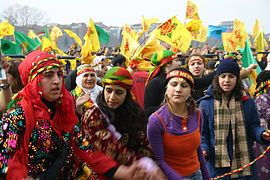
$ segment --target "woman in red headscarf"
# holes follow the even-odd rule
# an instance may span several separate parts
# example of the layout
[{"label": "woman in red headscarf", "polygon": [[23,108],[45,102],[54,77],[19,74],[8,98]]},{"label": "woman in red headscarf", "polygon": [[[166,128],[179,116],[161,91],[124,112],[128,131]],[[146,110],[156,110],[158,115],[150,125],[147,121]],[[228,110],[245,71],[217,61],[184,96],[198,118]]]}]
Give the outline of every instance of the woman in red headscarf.
[{"label": "woman in red headscarf", "polygon": [[[18,94],[16,98],[17,101],[13,108],[8,110],[4,115],[0,123],[1,128],[0,133],[0,175],[7,179],[23,179],[28,177],[44,179],[74,178],[78,176],[82,167],[91,166],[95,167],[94,170],[97,174],[92,175],[93,179],[97,179],[101,175],[110,178],[114,177],[119,178],[130,178],[136,169],[136,166],[127,167],[119,165],[109,157],[98,151],[96,151],[80,133],[79,126],[76,125],[78,120],[75,114],[75,109],[73,99],[69,92],[64,88],[63,79],[63,72],[60,61],[54,56],[38,50],[28,54],[19,67],[19,71],[24,88]],[[86,158],[77,159],[83,155],[87,155]],[[102,163],[106,160],[106,164]]]}]

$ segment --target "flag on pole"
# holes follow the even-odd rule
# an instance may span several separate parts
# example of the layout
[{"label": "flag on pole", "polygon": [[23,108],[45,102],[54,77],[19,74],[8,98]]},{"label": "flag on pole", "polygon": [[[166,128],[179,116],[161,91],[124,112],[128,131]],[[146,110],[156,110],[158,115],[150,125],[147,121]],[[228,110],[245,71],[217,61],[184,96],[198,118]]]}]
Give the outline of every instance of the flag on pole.
[{"label": "flag on pole", "polygon": [[225,32],[226,32],[226,28],[221,26],[219,26],[209,25],[208,28],[208,37],[212,37],[216,39],[222,39],[222,33]]},{"label": "flag on pole", "polygon": [[183,52],[186,52],[188,49],[190,45],[192,40],[192,36],[190,32],[186,29],[185,25],[184,25],[174,16],[159,26],[153,31],[158,39],[165,42]]},{"label": "flag on pole", "polygon": [[[244,51],[243,49],[242,57],[243,67],[247,68],[249,65],[253,64],[257,64],[257,62],[254,57],[248,42],[247,40],[245,43]],[[249,75],[248,75],[252,83],[252,84],[249,90],[250,94],[252,94],[253,95],[255,91],[256,82],[257,76],[261,71],[260,67],[258,65],[255,71],[254,69]]]},{"label": "flag on pole", "polygon": [[98,36],[100,44],[104,45],[108,44],[110,37],[108,32],[107,32],[103,29],[97,25],[95,25],[95,27],[97,31]]},{"label": "flag on pole", "polygon": [[14,33],[14,31],[15,27],[11,25],[8,21],[4,21],[0,23],[0,39],[4,37],[5,36],[13,35]]},{"label": "flag on pole", "polygon": [[28,52],[35,50],[40,46],[41,46],[41,43],[39,42],[37,42],[32,39],[23,33],[21,32],[16,31],[14,32],[16,43],[18,43],[26,53],[30,53]]},{"label": "flag on pole", "polygon": [[140,44],[133,38],[132,38],[131,34],[124,29],[122,32],[122,42],[120,48],[122,56],[123,55],[128,59],[130,59],[133,54],[137,51],[140,46]]},{"label": "flag on pole", "polygon": [[58,38],[62,36],[63,34],[61,30],[61,29],[56,26],[55,25],[51,31],[50,35],[50,39],[53,43],[57,44],[57,42]]},{"label": "flag on pole", "polygon": [[77,42],[79,46],[82,47],[82,41],[78,35],[72,31],[67,29],[64,29],[64,33],[65,31],[69,37],[73,38],[76,42],[76,44]]},{"label": "flag on pole", "polygon": [[148,38],[146,42],[142,47],[137,49],[133,56],[132,55],[131,59],[142,59],[150,61],[152,56],[155,52],[164,50],[165,48],[161,45],[159,40],[154,36],[156,35],[152,33],[149,38]]},{"label": "flag on pole", "polygon": [[[84,37],[84,40],[88,42],[87,43],[89,47],[85,46],[83,47],[86,48],[90,48],[91,53],[92,52],[96,52],[100,50],[100,44],[98,35],[97,31],[95,27],[95,25],[92,19],[90,19],[88,26],[87,31]],[[84,46],[86,43],[85,41],[85,43]]]},{"label": "flag on pole", "polygon": [[11,41],[5,39],[1,39],[1,52],[6,55],[7,54],[12,54],[16,55],[16,54],[18,55],[22,54],[22,50],[19,45]]},{"label": "flag on pole", "polygon": [[254,38],[258,37],[257,36],[260,32],[259,20],[257,18],[253,27],[253,35],[252,33],[253,37]]},{"label": "flag on pole", "polygon": [[201,18],[199,18],[197,5],[190,0],[187,1],[186,15],[186,19],[193,19],[198,20]]},{"label": "flag on pole", "polygon": [[237,44],[237,49],[234,50],[240,49],[245,47],[246,40],[249,38],[247,37],[249,37],[247,32],[246,31],[245,26],[243,22],[237,19],[234,21],[234,25],[231,38],[229,38]]},{"label": "flag on pole", "polygon": [[[53,51],[60,55],[66,56],[66,54],[55,45],[57,44],[55,44],[49,39],[45,37],[43,37],[42,40],[42,51],[50,52]],[[65,61],[61,61],[64,63],[65,65]]]}]

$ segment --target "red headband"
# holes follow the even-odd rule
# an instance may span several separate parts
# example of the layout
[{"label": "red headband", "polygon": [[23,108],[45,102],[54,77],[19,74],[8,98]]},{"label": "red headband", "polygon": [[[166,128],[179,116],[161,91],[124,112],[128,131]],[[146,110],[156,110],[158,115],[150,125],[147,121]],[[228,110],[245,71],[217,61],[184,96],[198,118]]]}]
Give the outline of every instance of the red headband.
[{"label": "red headband", "polygon": [[192,86],[194,86],[194,80],[192,76],[188,73],[180,70],[174,70],[170,72],[166,75],[166,79],[167,79],[175,77],[179,77],[185,79],[187,81],[192,83]]},{"label": "red headband", "polygon": [[203,62],[204,64],[204,60],[200,58],[196,58],[188,61],[188,65],[193,61],[198,60]]}]

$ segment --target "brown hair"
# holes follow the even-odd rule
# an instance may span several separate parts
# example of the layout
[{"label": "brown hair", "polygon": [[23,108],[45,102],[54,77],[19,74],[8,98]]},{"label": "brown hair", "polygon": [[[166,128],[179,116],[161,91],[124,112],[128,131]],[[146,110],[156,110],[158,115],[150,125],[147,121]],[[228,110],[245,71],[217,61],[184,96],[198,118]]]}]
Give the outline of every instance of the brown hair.
[{"label": "brown hair", "polygon": [[[224,92],[219,85],[218,78],[218,76],[215,76],[213,80],[213,84],[212,82],[213,88],[213,95],[215,99],[221,101],[222,99],[222,95]],[[242,82],[240,78],[237,78],[236,85],[232,91],[231,95],[232,96],[228,98],[231,98],[234,94],[235,96],[235,100],[238,101],[242,98],[243,94],[243,87]]]},{"label": "brown hair", "polygon": [[20,76],[18,69],[19,64],[20,66],[21,60],[13,59],[8,61],[9,67],[9,68],[7,72],[8,73],[16,80],[15,85],[16,86],[12,87],[12,91],[13,93],[16,92],[20,91],[23,87],[23,86]]}]

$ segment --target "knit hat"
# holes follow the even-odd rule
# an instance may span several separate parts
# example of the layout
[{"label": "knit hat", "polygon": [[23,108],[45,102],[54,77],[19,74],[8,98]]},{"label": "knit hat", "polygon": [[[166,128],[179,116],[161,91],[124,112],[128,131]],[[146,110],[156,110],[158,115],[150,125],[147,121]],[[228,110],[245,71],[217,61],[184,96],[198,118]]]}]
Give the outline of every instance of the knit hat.
[{"label": "knit hat", "polygon": [[168,83],[170,79],[175,77],[182,78],[187,81],[192,88],[194,88],[194,78],[192,74],[188,69],[179,67],[177,68],[175,68],[171,70],[171,71],[167,73],[166,78],[166,84]]},{"label": "knit hat", "polygon": [[240,74],[240,69],[238,63],[230,59],[224,59],[223,61],[222,59],[217,67],[216,74],[218,76],[223,73],[231,73],[237,76],[238,78]]},{"label": "knit hat", "polygon": [[109,70],[107,72],[104,76],[102,80],[103,83],[106,84],[115,84],[120,86],[128,90],[130,90],[132,86],[132,79],[131,75],[128,70],[122,67],[116,66],[114,67],[113,67]]},{"label": "knit hat", "polygon": [[148,84],[148,82],[152,79],[157,76],[160,71],[161,67],[166,64],[172,61],[175,57],[175,53],[171,51],[167,50],[161,50],[163,51],[156,52],[152,55],[151,62],[154,66],[156,66],[152,72],[150,74],[147,80],[146,84]]},{"label": "knit hat", "polygon": [[157,66],[165,64],[173,60],[172,54],[173,56],[175,53],[169,50],[164,50],[162,51],[156,52],[152,55],[151,62],[153,64]]}]

